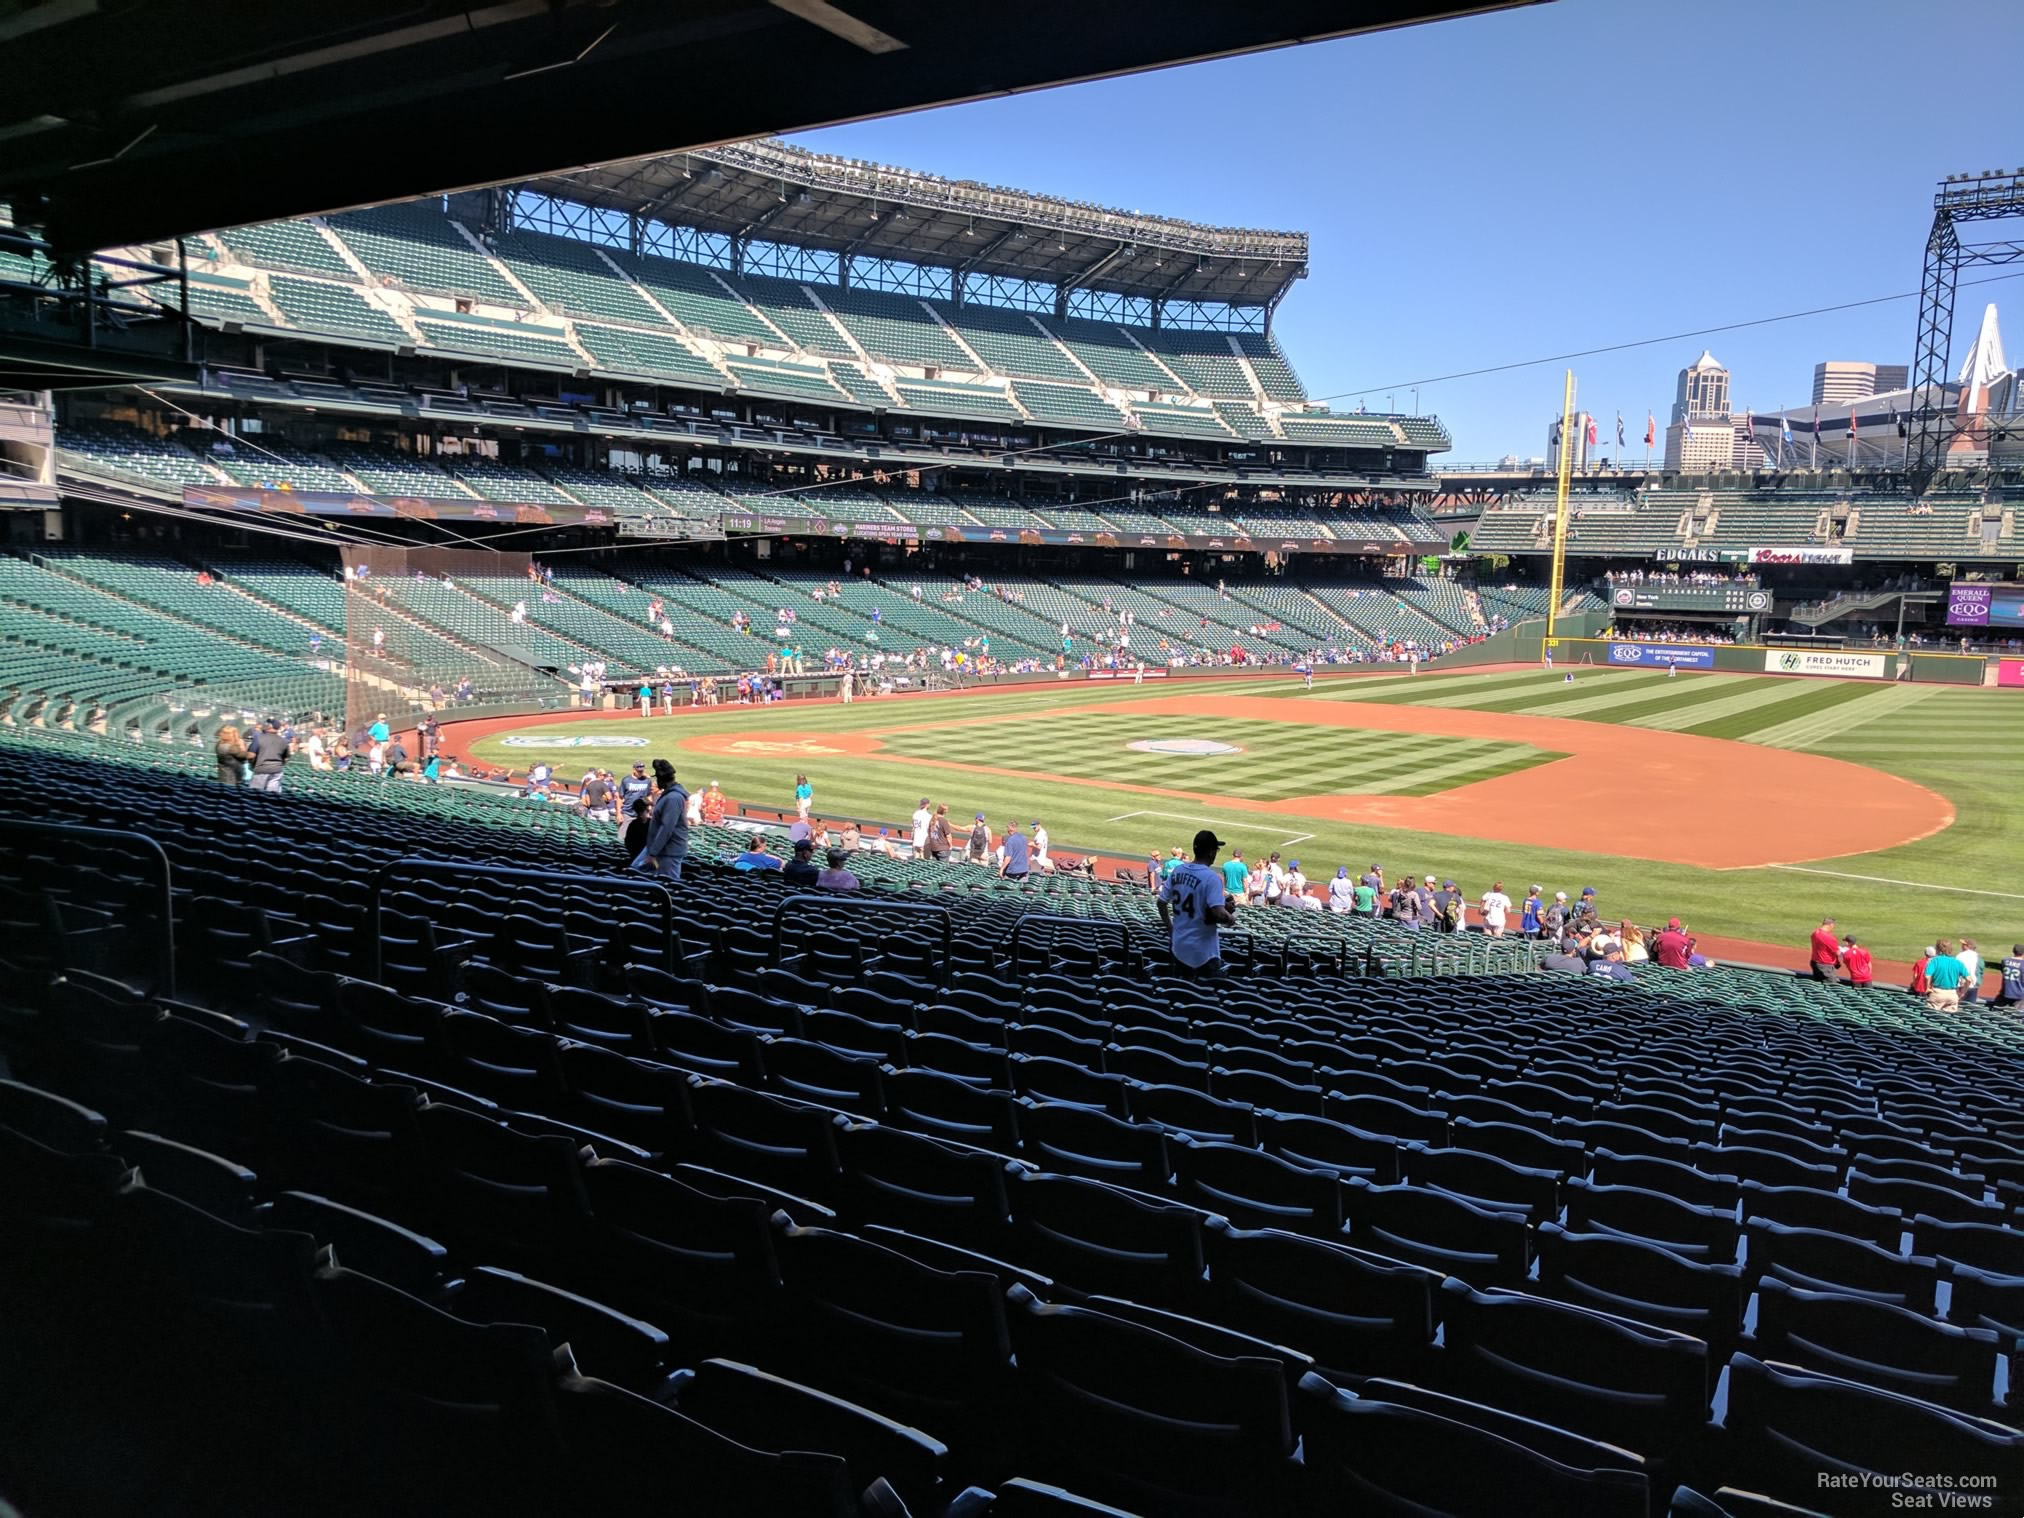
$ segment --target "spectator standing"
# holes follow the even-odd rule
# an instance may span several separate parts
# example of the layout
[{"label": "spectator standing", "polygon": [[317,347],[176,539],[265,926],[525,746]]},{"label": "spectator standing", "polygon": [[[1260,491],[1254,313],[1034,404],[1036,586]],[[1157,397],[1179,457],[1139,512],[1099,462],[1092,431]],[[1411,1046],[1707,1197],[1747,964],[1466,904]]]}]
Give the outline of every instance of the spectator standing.
[{"label": "spectator standing", "polygon": [[1353,909],[1356,915],[1372,919],[1377,915],[1378,893],[1369,876],[1365,876],[1357,881],[1353,891]]},{"label": "spectator standing", "polygon": [[723,824],[728,806],[727,799],[721,790],[719,782],[713,779],[703,794],[701,807],[702,819],[705,825],[715,826]]},{"label": "spectator standing", "polygon": [[645,760],[633,761],[630,774],[619,782],[617,787],[618,801],[622,815],[629,817],[633,814],[633,803],[651,799],[654,784],[647,775]]},{"label": "spectator standing", "polygon": [[1924,967],[1929,988],[1926,1002],[1935,1011],[1958,1011],[1961,1003],[1961,992],[1967,978],[1966,968],[1954,954],[1949,940],[1941,940],[1936,943],[1933,956]]},{"label": "spectator standing", "polygon": [[1009,824],[1002,846],[1002,859],[998,873],[1001,878],[1013,881],[1025,881],[1029,876],[1031,868],[1030,841],[1015,820]]},{"label": "spectator standing", "polygon": [[929,798],[923,796],[912,818],[912,840],[914,851],[917,856],[926,856],[928,837],[934,814],[931,808]]},{"label": "spectator standing", "polygon": [[1301,868],[1300,860],[1294,859],[1289,861],[1285,881],[1282,889],[1281,906],[1292,906],[1306,894],[1307,881]]},{"label": "spectator standing", "polygon": [[1347,866],[1339,866],[1336,876],[1329,881],[1327,888],[1327,908],[1334,915],[1346,915],[1353,913],[1355,909],[1356,884],[1350,880]]},{"label": "spectator standing", "polygon": [[1162,922],[1170,929],[1170,947],[1176,965],[1184,974],[1215,979],[1225,973],[1220,956],[1220,927],[1234,922],[1234,908],[1228,899],[1225,880],[1215,865],[1216,855],[1224,843],[1209,829],[1198,831],[1193,840],[1193,858],[1169,873],[1159,888],[1159,911]]},{"label": "spectator standing", "polygon": [[1054,873],[1054,866],[1049,853],[1050,836],[1037,818],[1031,821],[1030,834],[1032,862],[1034,868],[1044,874]]},{"label": "spectator standing", "polygon": [[2013,952],[2003,960],[2001,967],[2002,981],[2001,992],[1995,1005],[2007,1007],[2024,1003],[2024,943],[2013,944]]},{"label": "spectator standing", "polygon": [[1558,943],[1563,937],[1569,918],[1567,893],[1560,891],[1554,894],[1553,902],[1546,910],[1541,920],[1546,938]]},{"label": "spectator standing", "polygon": [[1933,946],[1928,946],[1921,950],[1913,964],[1908,989],[1912,994],[1923,997],[1930,993],[1931,986],[1926,972],[1935,952]]},{"label": "spectator standing", "polygon": [[952,843],[952,839],[946,804],[938,804],[930,821],[927,833],[927,857],[942,863],[948,859]]},{"label": "spectator standing", "polygon": [[656,759],[652,767],[659,794],[653,805],[651,829],[647,845],[636,866],[671,880],[679,881],[689,848],[690,837],[687,819],[687,792],[677,783],[675,767],[666,759]]},{"label": "spectator standing", "polygon": [[1847,971],[1850,985],[1855,989],[1870,990],[1873,984],[1873,959],[1869,951],[1858,943],[1852,934],[1843,937],[1840,955],[1842,967]]},{"label": "spectator standing", "polygon": [[968,837],[967,856],[972,864],[983,864],[991,854],[991,837],[984,813],[977,813]]},{"label": "spectator standing", "polygon": [[1981,982],[1984,970],[1984,962],[1974,939],[1963,937],[1954,957],[1961,962],[1967,976],[1961,989],[1961,1001],[1963,1005],[1979,1003]]},{"label": "spectator standing", "polygon": [[1234,849],[1229,859],[1220,866],[1225,882],[1226,892],[1233,897],[1240,897],[1244,894],[1249,871],[1244,861],[1241,849]]},{"label": "spectator standing", "polygon": [[640,795],[630,803],[626,814],[628,818],[622,837],[622,854],[627,861],[636,862],[642,858],[651,835],[652,825],[652,803],[646,795]]},{"label": "spectator standing", "polygon": [[226,725],[219,729],[215,745],[218,782],[234,787],[244,784],[248,765],[252,756],[236,726]]},{"label": "spectator standing", "polygon": [[377,714],[374,721],[368,729],[368,738],[373,743],[382,745],[388,742],[391,736],[386,714],[382,712]]},{"label": "spectator standing", "polygon": [[1505,934],[1508,914],[1512,905],[1500,882],[1495,882],[1481,900],[1481,908],[1485,931],[1490,936],[1501,939]]},{"label": "spectator standing", "polygon": [[797,773],[794,788],[794,795],[797,817],[803,821],[808,819],[812,805],[812,787],[805,773]]},{"label": "spectator standing", "polygon": [[1544,908],[1541,898],[1542,887],[1534,883],[1530,888],[1521,908],[1520,933],[1526,940],[1536,940],[1540,935]]},{"label": "spectator standing", "polygon": [[1824,917],[1820,926],[1810,935],[1809,960],[1812,978],[1819,983],[1833,980],[1833,973],[1841,964],[1839,942],[1835,933],[1835,918]]},{"label": "spectator standing", "polygon": [[579,801],[585,816],[596,821],[606,822],[612,820],[614,799],[611,784],[601,772],[593,771],[585,777],[580,788]]},{"label": "spectator standing", "polygon": [[281,794],[285,765],[290,753],[290,746],[275,720],[269,719],[263,725],[253,744],[252,786],[255,790],[275,794]]}]

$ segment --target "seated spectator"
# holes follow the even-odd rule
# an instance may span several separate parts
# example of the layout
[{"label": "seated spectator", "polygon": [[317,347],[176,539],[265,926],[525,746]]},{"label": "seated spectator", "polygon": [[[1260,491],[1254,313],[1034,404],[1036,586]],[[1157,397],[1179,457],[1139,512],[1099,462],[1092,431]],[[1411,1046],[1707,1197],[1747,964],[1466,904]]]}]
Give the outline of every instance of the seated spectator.
[{"label": "seated spectator", "polygon": [[1587,973],[1588,963],[1583,955],[1579,940],[1570,934],[1560,940],[1556,951],[1543,957],[1539,965],[1543,970],[1581,975]]},{"label": "seated spectator", "polygon": [[794,840],[791,859],[783,866],[781,872],[786,881],[796,886],[811,887],[819,884],[822,872],[814,862],[814,844],[811,838],[805,835]]},{"label": "seated spectator", "polygon": [[856,891],[860,889],[861,881],[845,864],[849,856],[845,849],[836,848],[828,851],[826,857],[828,866],[819,872],[816,884],[824,888],[841,891]]},{"label": "seated spectator", "polygon": [[783,869],[783,860],[769,852],[766,839],[761,835],[754,835],[746,849],[728,861],[734,868],[749,871],[779,871]]}]

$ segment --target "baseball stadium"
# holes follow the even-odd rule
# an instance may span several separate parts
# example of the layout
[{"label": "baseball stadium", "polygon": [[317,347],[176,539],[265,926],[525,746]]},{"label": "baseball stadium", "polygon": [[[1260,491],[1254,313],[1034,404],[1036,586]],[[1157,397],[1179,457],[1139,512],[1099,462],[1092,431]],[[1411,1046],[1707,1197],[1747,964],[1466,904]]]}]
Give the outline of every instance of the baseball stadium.
[{"label": "baseball stadium", "polygon": [[[2024,171],[1947,176],[1934,192],[1914,358],[1901,388],[1740,422],[1683,398],[1665,463],[1602,460],[1576,372],[1554,366],[1551,456],[1471,464],[1433,408],[1373,411],[1303,382],[1282,301],[1311,271],[1309,234],[1186,219],[886,165],[797,144],[801,128],[1061,83],[1056,52],[905,5],[732,0],[710,29],[623,5],[503,8],[404,31],[380,14],[232,39],[217,15],[151,39],[86,9],[29,6],[0,69],[25,87],[0,119],[0,966],[0,1514],[588,1513],[953,1518],[1372,1514],[1744,1518],[1943,1507],[2024,1514],[2024,1008],[2024,397],[1989,310],[1963,364],[1951,338],[1961,270],[2015,260]],[[1180,6],[1167,37],[1084,15],[1095,73],[1124,73],[1476,10],[1411,4],[1355,24],[1276,0],[1238,15]],[[780,88],[701,87],[652,126],[597,110],[675,50],[701,75]],[[26,85],[89,47],[107,60],[73,112]]]}]

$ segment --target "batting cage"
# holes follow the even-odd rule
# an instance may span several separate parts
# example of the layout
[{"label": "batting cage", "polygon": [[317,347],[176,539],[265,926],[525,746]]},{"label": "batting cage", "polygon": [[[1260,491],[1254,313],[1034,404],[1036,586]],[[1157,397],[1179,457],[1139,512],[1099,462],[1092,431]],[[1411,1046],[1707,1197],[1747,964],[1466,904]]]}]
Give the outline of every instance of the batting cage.
[{"label": "batting cage", "polygon": [[530,554],[429,546],[353,545],[342,548],[345,600],[346,731],[355,733],[385,713],[391,722],[461,705],[525,703],[556,699],[562,688],[554,672],[544,672],[553,659],[529,609],[543,593]]}]

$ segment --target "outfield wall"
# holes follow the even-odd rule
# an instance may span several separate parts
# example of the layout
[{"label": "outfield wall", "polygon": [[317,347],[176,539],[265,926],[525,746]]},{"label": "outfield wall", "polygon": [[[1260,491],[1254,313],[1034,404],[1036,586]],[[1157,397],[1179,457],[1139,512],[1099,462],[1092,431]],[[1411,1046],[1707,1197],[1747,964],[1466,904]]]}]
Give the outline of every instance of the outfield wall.
[{"label": "outfield wall", "polygon": [[[1790,648],[1758,645],[1717,645],[1643,642],[1626,638],[1560,637],[1554,655],[1560,665],[1590,663],[1597,666],[1624,669],[1676,667],[1700,671],[1874,680],[1884,684],[1900,677],[1920,682],[1982,686],[1989,661],[1985,656],[1918,651],[1901,653],[1895,650]],[[1909,676],[1899,673],[1909,664]]]}]

